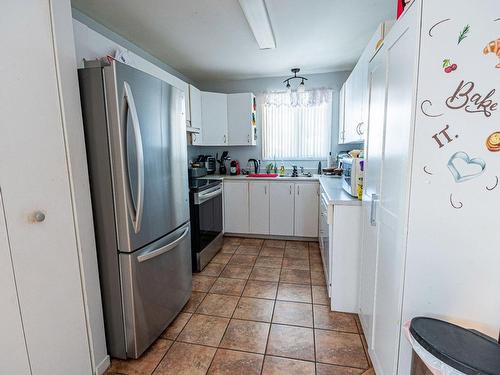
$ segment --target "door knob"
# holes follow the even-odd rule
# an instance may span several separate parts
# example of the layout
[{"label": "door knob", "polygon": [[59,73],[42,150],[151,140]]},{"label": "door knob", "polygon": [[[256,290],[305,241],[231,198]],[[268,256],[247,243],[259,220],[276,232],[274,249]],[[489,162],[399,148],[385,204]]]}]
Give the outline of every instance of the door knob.
[{"label": "door knob", "polygon": [[45,213],[44,213],[41,211],[35,211],[33,215],[34,221],[37,222],[43,222],[45,219]]}]

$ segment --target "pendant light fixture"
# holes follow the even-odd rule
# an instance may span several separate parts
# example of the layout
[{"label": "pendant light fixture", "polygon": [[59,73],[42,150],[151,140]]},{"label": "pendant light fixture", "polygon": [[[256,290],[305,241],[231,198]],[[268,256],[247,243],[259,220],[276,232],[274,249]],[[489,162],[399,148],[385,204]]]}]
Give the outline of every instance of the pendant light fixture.
[{"label": "pendant light fixture", "polygon": [[305,92],[305,83],[308,79],[304,77],[300,76],[296,76],[298,75],[296,74],[300,72],[300,68],[292,68],[291,71],[294,75],[290,77],[283,81],[283,83],[286,83],[286,88],[289,93],[292,91],[290,81],[296,79],[300,79],[301,81],[297,88],[297,92],[301,93]]}]

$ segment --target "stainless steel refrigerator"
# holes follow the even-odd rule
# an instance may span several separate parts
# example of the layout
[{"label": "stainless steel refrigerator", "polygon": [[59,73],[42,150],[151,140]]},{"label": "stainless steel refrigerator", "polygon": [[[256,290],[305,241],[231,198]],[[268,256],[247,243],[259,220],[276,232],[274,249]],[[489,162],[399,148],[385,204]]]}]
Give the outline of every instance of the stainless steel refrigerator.
[{"label": "stainless steel refrigerator", "polygon": [[79,77],[98,256],[100,278],[108,351],[111,356],[121,358],[138,358],[177,315],[189,298],[191,290],[191,254],[189,216],[189,196],[187,170],[187,154],[185,126],[184,92],[159,79],[124,64],[114,61],[109,65],[98,61],[87,63],[85,68],[79,70]]}]

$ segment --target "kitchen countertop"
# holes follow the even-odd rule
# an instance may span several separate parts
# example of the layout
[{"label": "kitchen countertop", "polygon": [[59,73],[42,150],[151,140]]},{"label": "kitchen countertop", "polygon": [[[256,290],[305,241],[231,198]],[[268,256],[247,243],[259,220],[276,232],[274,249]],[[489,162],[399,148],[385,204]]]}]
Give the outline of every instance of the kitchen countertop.
[{"label": "kitchen countertop", "polygon": [[328,203],[334,205],[344,205],[361,206],[361,201],[356,198],[349,195],[342,187],[342,179],[338,177],[327,176],[323,175],[314,175],[311,177],[293,177],[289,176],[281,177],[248,177],[245,175],[238,175],[236,176],[212,174],[200,178],[207,179],[234,180],[273,181],[318,181],[327,195]]},{"label": "kitchen countertop", "polygon": [[362,202],[356,198],[350,195],[343,189],[342,184],[342,178],[336,177],[321,175],[323,176],[317,176],[319,180],[320,184],[324,191],[327,197],[329,204],[336,205],[342,205],[361,206]]}]

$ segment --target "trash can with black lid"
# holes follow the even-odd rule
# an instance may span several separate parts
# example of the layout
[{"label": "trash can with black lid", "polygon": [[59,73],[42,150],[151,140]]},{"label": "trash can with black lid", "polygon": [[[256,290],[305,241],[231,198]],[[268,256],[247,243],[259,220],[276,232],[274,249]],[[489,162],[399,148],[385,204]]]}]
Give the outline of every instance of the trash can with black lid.
[{"label": "trash can with black lid", "polygon": [[[411,320],[407,335],[413,347],[413,356],[412,375],[431,374],[459,375],[463,374],[470,375],[500,375],[500,344],[492,338],[474,330],[469,330],[451,323],[436,319],[423,317],[418,317]],[[421,361],[425,364],[429,371],[423,367]]]}]

